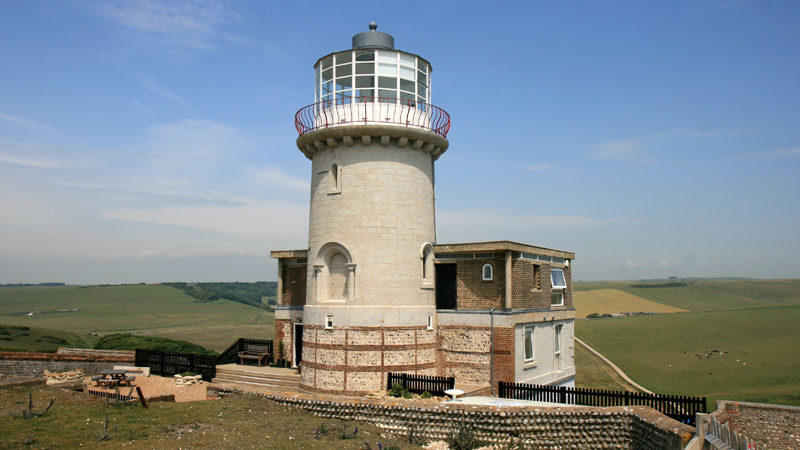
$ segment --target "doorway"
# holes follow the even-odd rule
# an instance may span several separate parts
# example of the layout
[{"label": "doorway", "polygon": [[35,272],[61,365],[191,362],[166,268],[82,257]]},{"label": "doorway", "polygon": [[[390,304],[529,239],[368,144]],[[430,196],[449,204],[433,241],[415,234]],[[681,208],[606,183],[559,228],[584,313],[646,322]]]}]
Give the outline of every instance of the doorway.
[{"label": "doorway", "polygon": [[436,264],[435,269],[436,309],[457,309],[457,264]]},{"label": "doorway", "polygon": [[301,363],[302,359],[302,351],[303,329],[303,323],[294,323],[293,326],[293,336],[294,342],[293,363],[292,367],[297,367]]}]

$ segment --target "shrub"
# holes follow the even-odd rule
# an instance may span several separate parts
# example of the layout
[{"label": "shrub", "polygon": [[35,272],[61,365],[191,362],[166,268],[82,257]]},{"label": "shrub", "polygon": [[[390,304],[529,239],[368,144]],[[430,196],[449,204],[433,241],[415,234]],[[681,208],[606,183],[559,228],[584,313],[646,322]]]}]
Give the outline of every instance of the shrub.
[{"label": "shrub", "polygon": [[405,398],[410,398],[411,393],[404,387],[399,383],[395,383],[391,388],[388,393],[390,396],[400,398],[400,397]]},{"label": "shrub", "polygon": [[447,444],[451,450],[471,450],[477,448],[479,445],[473,429],[469,426],[463,423],[460,423],[457,430],[447,439]]},{"label": "shrub", "polygon": [[213,355],[217,353],[195,344],[185,341],[149,336],[142,336],[127,334],[111,334],[100,339],[95,346],[96,349],[119,350],[134,350],[139,349],[183,353],[190,353],[208,355]]},{"label": "shrub", "polygon": [[427,391],[425,391],[419,396],[423,399],[429,399],[433,397],[431,393]]}]

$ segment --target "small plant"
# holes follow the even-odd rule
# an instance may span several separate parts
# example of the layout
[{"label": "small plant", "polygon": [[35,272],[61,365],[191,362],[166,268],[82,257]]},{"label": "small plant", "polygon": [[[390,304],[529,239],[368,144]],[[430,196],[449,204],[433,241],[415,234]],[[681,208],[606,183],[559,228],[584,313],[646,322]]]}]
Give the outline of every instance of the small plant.
[{"label": "small plant", "polygon": [[32,390],[28,395],[29,399],[28,400],[28,407],[22,411],[22,417],[26,419],[36,417],[41,417],[47,414],[47,413],[54,403],[56,399],[52,397],[47,407],[42,412],[38,413],[34,411],[34,405],[32,397]]},{"label": "small plant", "polygon": [[178,375],[185,377],[193,376],[197,375],[197,374],[191,371],[186,371],[181,373]]},{"label": "small plant", "polygon": [[357,425],[351,434],[348,430],[347,425],[348,424],[344,424],[343,423],[341,432],[339,435],[339,439],[345,440],[350,439],[354,439],[358,433],[358,429]]},{"label": "small plant", "polygon": [[429,399],[433,397],[433,396],[429,391],[425,391],[419,396],[423,399]]},{"label": "small plant", "polygon": [[411,392],[410,392],[404,387],[399,383],[395,383],[388,392],[390,396],[399,398],[401,397],[409,400],[412,396]]},{"label": "small plant", "polygon": [[479,445],[476,438],[474,430],[466,424],[460,423],[457,430],[447,439],[447,444],[451,450],[471,450],[477,448]]},{"label": "small plant", "polygon": [[324,423],[322,423],[315,429],[314,434],[314,440],[318,440],[327,433],[327,430]]}]

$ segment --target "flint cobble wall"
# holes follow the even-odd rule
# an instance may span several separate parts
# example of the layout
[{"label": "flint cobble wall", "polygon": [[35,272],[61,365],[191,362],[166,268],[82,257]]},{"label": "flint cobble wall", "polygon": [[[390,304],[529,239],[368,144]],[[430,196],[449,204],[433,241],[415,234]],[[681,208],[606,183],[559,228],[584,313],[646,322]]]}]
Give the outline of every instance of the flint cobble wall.
[{"label": "flint cobble wall", "polygon": [[281,395],[262,393],[262,395],[279,403],[300,408],[324,418],[370,422],[389,433],[406,436],[410,431],[427,440],[444,440],[454,433],[462,423],[473,429],[480,440],[488,444],[502,444],[513,443],[541,449],[608,449],[679,450],[688,441],[694,429],[659,414],[650,408],[641,407],[591,408],[551,408],[511,407],[500,408],[488,406],[442,404],[374,399],[332,400],[330,396],[309,394]]},{"label": "flint cobble wall", "polygon": [[115,365],[131,365],[135,362],[133,353],[114,355],[44,353],[24,352],[0,352],[0,374],[7,378],[18,377],[43,377],[45,369],[51,372],[71,371],[81,368],[88,375],[93,375],[104,369],[111,369]]},{"label": "flint cobble wall", "polygon": [[738,435],[758,441],[759,448],[778,449],[795,449],[800,448],[800,407],[755,403],[725,401],[718,404],[718,410],[722,409]]}]

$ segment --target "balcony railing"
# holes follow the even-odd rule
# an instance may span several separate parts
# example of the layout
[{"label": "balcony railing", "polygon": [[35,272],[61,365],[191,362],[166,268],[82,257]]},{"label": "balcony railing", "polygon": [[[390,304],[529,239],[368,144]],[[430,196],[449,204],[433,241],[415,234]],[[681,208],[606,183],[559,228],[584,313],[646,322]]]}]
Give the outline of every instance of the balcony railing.
[{"label": "balcony railing", "polygon": [[450,125],[450,115],[444,110],[436,106],[422,102],[394,98],[378,97],[357,97],[324,101],[309,105],[299,110],[296,114],[295,121],[296,129],[300,135],[314,130],[344,125],[377,124],[426,129],[446,138]]}]

